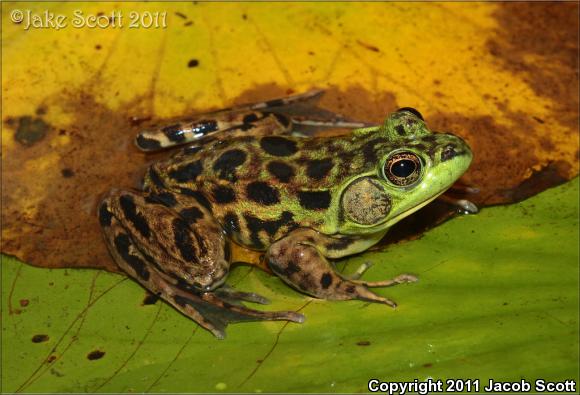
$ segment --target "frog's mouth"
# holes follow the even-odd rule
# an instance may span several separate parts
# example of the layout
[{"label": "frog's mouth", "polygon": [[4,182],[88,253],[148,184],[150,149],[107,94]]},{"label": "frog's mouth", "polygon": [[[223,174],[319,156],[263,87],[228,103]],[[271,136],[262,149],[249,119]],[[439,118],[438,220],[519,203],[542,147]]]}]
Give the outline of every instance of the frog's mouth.
[{"label": "frog's mouth", "polygon": [[412,214],[425,206],[430,203],[444,193],[447,189],[445,189],[435,194],[424,201],[413,207],[399,214],[388,221],[387,225],[390,226],[394,224],[404,218]]}]

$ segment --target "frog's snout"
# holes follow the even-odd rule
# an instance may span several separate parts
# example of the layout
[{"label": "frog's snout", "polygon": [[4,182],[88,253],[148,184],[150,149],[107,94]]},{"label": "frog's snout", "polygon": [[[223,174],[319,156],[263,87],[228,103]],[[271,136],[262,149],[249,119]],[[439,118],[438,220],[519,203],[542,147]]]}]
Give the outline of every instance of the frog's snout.
[{"label": "frog's snout", "polygon": [[453,135],[448,135],[448,141],[441,148],[439,152],[438,162],[442,164],[450,161],[463,163],[466,169],[470,164],[473,158],[473,154],[468,144],[464,140],[457,136]]}]

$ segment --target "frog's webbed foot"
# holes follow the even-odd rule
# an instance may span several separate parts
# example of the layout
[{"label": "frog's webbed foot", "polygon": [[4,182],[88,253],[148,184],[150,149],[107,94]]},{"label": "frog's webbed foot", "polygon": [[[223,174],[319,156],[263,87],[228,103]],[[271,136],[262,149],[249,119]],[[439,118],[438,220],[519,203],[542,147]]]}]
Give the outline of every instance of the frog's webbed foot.
[{"label": "frog's webbed foot", "polygon": [[128,191],[112,191],[99,207],[99,218],[109,250],[120,268],[146,288],[219,338],[224,338],[227,325],[233,322],[264,320],[284,320],[298,322],[304,322],[303,315],[290,311],[269,312],[256,310],[242,306],[241,301],[265,303],[267,299],[255,294],[236,291],[222,284],[228,269],[228,263],[224,259],[227,247],[220,231],[212,232],[212,220],[208,211],[188,223],[170,208],[157,203],[146,195]]},{"label": "frog's webbed foot", "polygon": [[397,284],[416,281],[416,276],[404,274],[390,280],[375,282],[362,281],[357,279],[368,268],[367,264],[355,274],[354,279],[338,275],[323,254],[328,253],[323,246],[328,245],[330,237],[322,235],[310,229],[300,229],[271,245],[266,256],[268,264],[274,273],[291,286],[300,291],[318,298],[333,300],[345,300],[356,299],[385,304],[396,308],[396,303],[389,299],[378,295],[371,291],[369,287],[379,287],[392,286]]},{"label": "frog's webbed foot", "polygon": [[[175,307],[187,316],[193,319],[203,327],[211,332],[217,337],[221,339],[225,338],[225,330],[229,323],[250,321],[273,320],[282,320],[303,323],[305,318],[302,314],[291,311],[261,311],[248,308],[244,306],[239,302],[242,300],[253,301],[259,303],[263,301],[258,298],[259,302],[253,298],[255,294],[239,292],[226,294],[218,291],[199,294],[192,292],[188,292],[178,289],[174,297],[174,303],[169,302]],[[202,316],[201,320],[197,317]]]}]

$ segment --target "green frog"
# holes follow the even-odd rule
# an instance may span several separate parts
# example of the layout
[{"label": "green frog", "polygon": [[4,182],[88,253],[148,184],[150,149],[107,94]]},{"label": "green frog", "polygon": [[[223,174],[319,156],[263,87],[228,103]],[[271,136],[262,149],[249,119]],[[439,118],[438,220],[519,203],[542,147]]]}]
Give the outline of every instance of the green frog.
[{"label": "green frog", "polygon": [[[364,267],[354,276],[348,277],[337,272],[331,260],[362,252],[378,242],[393,224],[431,202],[449,188],[467,169],[473,159],[469,146],[456,135],[430,132],[420,112],[412,108],[402,108],[390,114],[383,125],[357,128],[345,136],[298,136],[292,133],[295,124],[309,124],[307,119],[286,115],[278,109],[317,96],[319,91],[211,113],[140,133],[135,141],[142,151],[154,151],[180,146],[171,157],[152,164],[145,174],[142,190],[112,190],[99,205],[98,215],[109,250],[120,268],[146,288],[219,338],[223,338],[228,323],[255,320],[281,320],[304,322],[304,315],[291,311],[262,311],[249,308],[241,302],[268,303],[266,299],[254,293],[237,291],[225,283],[231,262],[230,243],[265,252],[264,259],[273,273],[294,289],[314,297],[330,300],[360,300],[397,306],[392,300],[374,293],[371,289],[418,280],[412,274],[403,274],[393,279],[375,282],[360,280]],[[325,126],[353,126],[336,119]]]}]

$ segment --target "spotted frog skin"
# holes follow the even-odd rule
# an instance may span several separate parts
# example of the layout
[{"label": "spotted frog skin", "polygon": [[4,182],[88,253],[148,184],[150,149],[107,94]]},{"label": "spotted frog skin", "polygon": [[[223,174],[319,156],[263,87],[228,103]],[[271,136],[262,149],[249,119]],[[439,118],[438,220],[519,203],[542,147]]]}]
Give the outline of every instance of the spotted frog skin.
[{"label": "spotted frog skin", "polygon": [[[220,338],[224,337],[227,323],[254,320],[284,320],[303,322],[302,314],[289,311],[272,312],[254,310],[243,305],[241,301],[267,303],[266,299],[256,294],[235,290],[224,283],[230,267],[230,242],[265,252],[265,259],[272,272],[293,288],[316,298],[335,300],[356,299],[395,306],[395,302],[371,292],[370,288],[413,281],[417,278],[407,273],[386,281],[368,282],[338,274],[330,260],[361,252],[378,242],[393,224],[432,201],[450,187],[467,170],[472,158],[471,150],[462,139],[451,134],[433,133],[428,129],[420,113],[411,108],[403,108],[389,115],[383,125],[356,129],[349,134],[337,137],[300,137],[290,134],[294,124],[307,121],[285,115],[277,110],[295,102],[304,101],[319,93],[315,92],[213,113],[139,134],[135,142],[143,151],[153,151],[184,144],[172,157],[153,164],[146,173],[142,191],[113,189],[99,205],[99,219],[111,254],[120,267],[143,286]],[[329,126],[345,126],[336,120]]]}]

